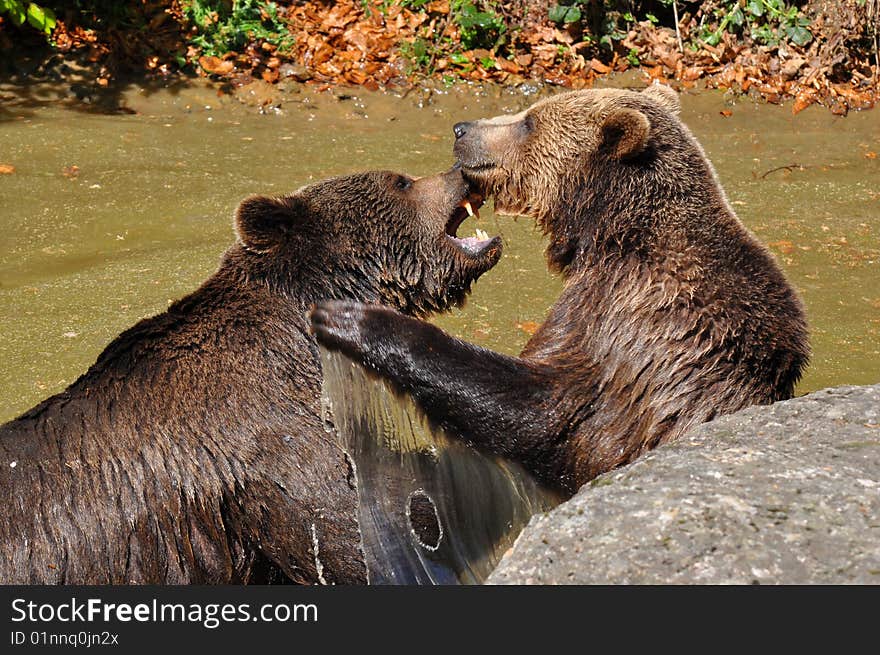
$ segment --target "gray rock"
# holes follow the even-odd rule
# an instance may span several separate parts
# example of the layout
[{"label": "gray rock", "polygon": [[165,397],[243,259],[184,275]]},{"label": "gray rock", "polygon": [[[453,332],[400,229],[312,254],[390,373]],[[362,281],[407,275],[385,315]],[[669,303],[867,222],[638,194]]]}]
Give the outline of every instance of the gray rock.
[{"label": "gray rock", "polygon": [[833,583],[880,583],[880,385],[828,389],[769,406],[751,408],[700,426],[675,443],[660,447],[630,465],[600,477],[585,485],[572,499],[548,513],[534,517],[487,581],[497,584]]}]

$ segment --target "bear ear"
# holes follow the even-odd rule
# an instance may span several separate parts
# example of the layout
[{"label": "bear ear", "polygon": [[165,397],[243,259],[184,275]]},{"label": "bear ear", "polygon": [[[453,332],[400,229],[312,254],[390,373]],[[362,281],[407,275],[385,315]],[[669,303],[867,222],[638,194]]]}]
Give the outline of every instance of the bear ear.
[{"label": "bear ear", "polygon": [[650,124],[646,116],[637,110],[628,108],[617,108],[607,115],[602,125],[603,144],[607,147],[616,159],[624,159],[636,156],[643,151],[647,144],[650,131]]},{"label": "bear ear", "polygon": [[656,79],[653,84],[644,89],[642,93],[648,96],[662,107],[674,114],[679,114],[681,108],[679,96],[675,90],[668,86],[660,84]]},{"label": "bear ear", "polygon": [[259,251],[267,251],[284,241],[293,229],[304,209],[302,202],[294,196],[280,197],[251,196],[243,201],[237,208],[234,220],[235,229],[239,239],[245,247]]}]

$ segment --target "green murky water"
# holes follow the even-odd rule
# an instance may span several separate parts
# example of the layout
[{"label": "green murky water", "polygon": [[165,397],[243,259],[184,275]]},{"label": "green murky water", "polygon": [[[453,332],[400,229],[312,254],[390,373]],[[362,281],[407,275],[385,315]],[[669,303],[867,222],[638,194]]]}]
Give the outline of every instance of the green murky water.
[{"label": "green murky water", "polygon": [[[128,91],[125,102],[137,114],[100,115],[22,99],[20,92],[0,87],[0,164],[14,165],[15,173],[0,175],[0,421],[8,420],[73,381],[117,333],[196,287],[209,274],[232,239],[231,217],[237,202],[250,193],[287,193],[313,180],[360,169],[390,168],[421,176],[450,166],[453,122],[522,109],[533,100],[499,91],[480,97],[459,89],[422,107],[415,94],[403,99],[360,91],[343,101],[330,95],[290,94],[279,112],[263,114],[209,88],[197,87],[171,92]],[[837,117],[815,107],[793,117],[788,109],[742,101],[729,107],[720,93],[702,92],[683,96],[683,117],[705,148],[742,220],[774,250],[805,301],[812,326],[814,359],[799,392],[832,385],[880,382],[880,155],[880,111]],[[496,268],[481,279],[466,309],[437,318],[439,324],[464,338],[507,353],[517,353],[558,293],[561,283],[545,270],[542,241],[530,221],[497,218],[486,208],[480,226],[505,238],[505,256]]]}]

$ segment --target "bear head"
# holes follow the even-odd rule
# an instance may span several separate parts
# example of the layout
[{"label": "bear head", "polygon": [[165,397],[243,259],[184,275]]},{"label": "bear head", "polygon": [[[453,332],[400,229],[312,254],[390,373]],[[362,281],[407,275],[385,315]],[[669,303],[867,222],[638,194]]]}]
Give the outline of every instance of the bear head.
[{"label": "bear head", "polygon": [[418,178],[386,171],[372,171],[333,178],[304,187],[290,195],[279,197],[253,196],[240,203],[234,221],[239,243],[233,257],[246,274],[289,296],[306,294],[308,301],[320,298],[338,298],[385,304],[410,314],[421,315],[462,304],[474,281],[498,262],[501,254],[501,238],[457,237],[460,224],[482,204],[482,196],[470,187],[456,167],[446,173]]},{"label": "bear head", "polygon": [[[690,159],[693,166],[700,167],[706,162],[701,150],[677,116],[680,106],[676,91],[656,84],[641,92],[619,89],[587,90],[562,93],[540,101],[520,113],[456,124],[454,153],[464,173],[483,193],[494,197],[496,212],[531,216],[551,235],[550,264],[561,269],[567,265],[565,251],[572,232],[584,232],[585,224],[565,225],[559,218],[576,211],[584,214],[584,206],[594,200],[606,201],[614,195],[629,200],[643,188],[655,189],[677,179],[689,179],[665,173],[658,184],[645,185],[633,178],[634,171],[651,169],[661,159],[666,164],[674,160]],[[607,184],[616,184],[611,191]]]}]

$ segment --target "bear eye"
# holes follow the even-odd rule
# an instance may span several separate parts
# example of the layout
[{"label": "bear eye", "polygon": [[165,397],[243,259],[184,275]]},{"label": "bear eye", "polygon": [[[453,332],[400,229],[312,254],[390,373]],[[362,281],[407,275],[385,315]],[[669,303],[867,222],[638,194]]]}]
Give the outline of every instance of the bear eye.
[{"label": "bear eye", "polygon": [[527,114],[522,123],[522,127],[526,134],[533,132],[535,127],[535,120],[531,114]]},{"label": "bear eye", "polygon": [[402,177],[398,177],[395,183],[396,188],[401,191],[405,191],[412,186],[412,182],[410,179],[400,176]]}]

